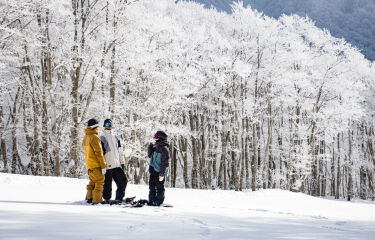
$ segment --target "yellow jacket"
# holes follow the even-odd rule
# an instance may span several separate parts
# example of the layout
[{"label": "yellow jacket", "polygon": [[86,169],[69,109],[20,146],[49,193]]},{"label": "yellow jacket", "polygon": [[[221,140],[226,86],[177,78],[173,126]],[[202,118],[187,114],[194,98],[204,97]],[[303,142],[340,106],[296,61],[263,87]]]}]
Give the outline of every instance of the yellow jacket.
[{"label": "yellow jacket", "polygon": [[103,152],[100,138],[99,138],[97,129],[93,129],[90,127],[88,127],[84,129],[84,133],[86,134],[83,140],[82,146],[84,151],[86,167],[86,169],[91,169],[100,167],[102,169],[106,168],[106,163],[103,156]]}]

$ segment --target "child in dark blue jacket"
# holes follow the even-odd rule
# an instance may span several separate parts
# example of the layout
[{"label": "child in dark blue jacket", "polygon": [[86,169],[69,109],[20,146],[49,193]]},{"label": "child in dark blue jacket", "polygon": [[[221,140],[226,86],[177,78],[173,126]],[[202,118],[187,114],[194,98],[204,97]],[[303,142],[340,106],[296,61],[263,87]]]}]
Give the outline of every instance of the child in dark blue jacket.
[{"label": "child in dark blue jacket", "polygon": [[158,206],[163,203],[165,196],[165,190],[164,185],[165,179],[168,175],[169,165],[169,145],[167,141],[167,135],[163,131],[159,131],[153,136],[156,140],[155,144],[150,143],[148,150],[148,156],[150,159],[150,164],[149,171],[150,175],[149,182],[149,205]]}]

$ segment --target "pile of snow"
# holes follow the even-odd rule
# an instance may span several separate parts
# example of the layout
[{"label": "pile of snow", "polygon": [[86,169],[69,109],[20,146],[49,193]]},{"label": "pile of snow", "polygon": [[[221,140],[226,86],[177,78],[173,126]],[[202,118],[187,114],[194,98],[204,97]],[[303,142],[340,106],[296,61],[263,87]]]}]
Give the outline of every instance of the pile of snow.
[{"label": "pile of snow", "polygon": [[[357,48],[370,60],[375,60],[375,0],[369,0],[294,0],[242,0],[244,6],[250,5],[252,9],[262,12],[266,15],[277,19],[283,14],[289,15],[296,14],[302,17],[307,16],[316,22],[316,26],[320,28],[327,28],[335,38],[343,38]],[[231,4],[236,0],[191,0],[203,4],[208,8],[212,6],[219,10],[231,13]]]},{"label": "pile of snow", "polygon": [[[22,175],[0,174],[1,193],[0,198],[0,239],[146,239],[280,239],[372,239],[375,233],[375,203],[358,200],[354,202],[338,201],[330,199],[315,198],[307,195],[280,190],[269,190],[238,192],[233,191],[180,189],[166,188],[166,203],[173,204],[173,208],[154,207],[132,208],[124,208],[123,206],[89,205],[84,202],[87,180],[66,178],[26,176]],[[148,198],[148,186],[129,184],[126,191],[126,197]]]}]

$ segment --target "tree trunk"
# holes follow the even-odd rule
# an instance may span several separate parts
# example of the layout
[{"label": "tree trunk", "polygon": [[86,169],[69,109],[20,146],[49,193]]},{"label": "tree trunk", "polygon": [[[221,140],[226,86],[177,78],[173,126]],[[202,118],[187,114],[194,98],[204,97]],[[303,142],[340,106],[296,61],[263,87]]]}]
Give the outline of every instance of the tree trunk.
[{"label": "tree trunk", "polygon": [[198,163],[197,146],[198,142],[197,144],[195,133],[195,124],[194,119],[195,121],[195,117],[193,114],[192,110],[189,110],[190,125],[191,133],[191,142],[192,146],[191,147],[192,149],[193,165],[191,176],[192,180],[192,187],[193,189],[197,189],[199,187],[198,172]]},{"label": "tree trunk", "polygon": [[207,171],[207,188],[212,188],[212,176],[213,158],[212,149],[214,149],[213,146],[212,142],[213,142],[212,126],[209,122],[208,129],[208,135],[207,148],[208,154]]},{"label": "tree trunk", "polygon": [[245,157],[246,175],[246,189],[250,189],[250,175],[249,160],[250,162],[249,155],[249,121],[247,116],[246,119],[246,127],[245,144]]},{"label": "tree trunk", "polygon": [[368,175],[369,179],[369,185],[371,193],[371,200],[374,201],[375,201],[375,190],[374,177],[373,175],[375,174],[370,172]]},{"label": "tree trunk", "polygon": [[[1,154],[4,166],[5,171],[9,170],[8,169],[8,166],[6,150],[5,135],[5,124],[3,118],[4,118],[3,111],[3,96],[1,95],[0,113],[0,124],[1,142]],[[2,90],[2,89],[0,90],[1,92]],[[1,93],[2,95],[2,92]]]},{"label": "tree trunk", "polygon": [[325,162],[326,154],[326,146],[325,141],[322,141],[323,146],[322,147],[322,153],[324,157],[324,160],[321,161],[322,167],[322,176],[324,176],[324,178],[322,182],[322,189],[321,196],[324,197],[326,196],[327,188],[327,165],[328,165],[326,160]]},{"label": "tree trunk", "polygon": [[258,152],[257,133],[257,128],[256,123],[253,123],[253,160],[251,164],[252,172],[252,191],[256,191],[257,183],[257,178],[258,160]]},{"label": "tree trunk", "polygon": [[[81,48],[84,44],[85,32],[81,29],[82,35],[80,40],[79,37],[79,23],[83,15],[82,11],[80,17],[79,8],[79,0],[72,0],[73,5],[74,25],[75,26],[74,33],[74,45],[73,50],[74,60],[73,58],[74,64],[72,72],[72,93],[71,91],[72,99],[72,106],[73,104],[72,113],[72,118],[73,122],[71,128],[71,142],[72,140],[70,156],[74,163],[73,169],[70,169],[71,175],[75,178],[78,176],[77,173],[79,162],[78,148],[79,136],[78,132],[79,126],[79,83],[82,64],[82,60],[79,56],[79,48],[81,42]],[[82,22],[82,27],[84,27],[84,22]],[[81,21],[84,21],[83,17]]]},{"label": "tree trunk", "polygon": [[233,136],[233,141],[237,151],[235,152],[234,156],[235,160],[234,164],[235,168],[233,172],[232,176],[234,180],[234,186],[236,192],[237,190],[238,192],[240,183],[239,178],[239,170],[237,170],[241,168],[241,153],[239,152],[241,148],[240,146],[239,133],[240,125],[240,121],[238,117],[238,111],[236,111],[234,112],[235,120],[234,124],[235,128],[235,136]]},{"label": "tree trunk", "polygon": [[188,173],[188,169],[187,148],[187,139],[183,138],[185,137],[180,137],[179,142],[179,146],[181,153],[181,157],[182,155],[184,165],[183,166],[183,175],[185,186],[185,188],[190,188],[189,181]]},{"label": "tree trunk", "polygon": [[176,183],[177,165],[176,152],[174,144],[171,140],[169,148],[170,154],[171,163],[170,166],[171,186],[172,187],[176,187]]},{"label": "tree trunk", "polygon": [[332,148],[332,153],[331,170],[331,196],[336,196],[336,169],[335,171],[336,165],[336,157],[337,159],[335,152],[335,146],[334,148],[335,143],[334,142],[336,141],[333,141]]},{"label": "tree trunk", "polygon": [[52,76],[50,66],[51,68],[49,49],[48,50],[49,45],[48,40],[49,42],[49,34],[48,30],[49,22],[49,12],[47,9],[46,13],[45,18],[40,14],[37,15],[37,19],[40,30],[42,37],[42,43],[43,47],[41,57],[42,79],[42,127],[43,125],[42,132],[42,160],[44,168],[44,173],[46,176],[50,176],[49,160],[48,145],[49,123],[48,119],[47,96],[47,90],[50,86],[52,82],[51,78]]},{"label": "tree trunk", "polygon": [[364,200],[367,200],[367,175],[366,168],[362,166],[360,169],[360,198]]},{"label": "tree trunk", "polygon": [[245,172],[246,165],[245,164],[245,160],[246,156],[245,151],[246,153],[245,144],[246,133],[245,128],[245,120],[243,117],[242,122],[242,128],[241,145],[241,160],[240,158],[241,163],[241,167],[240,182],[240,191],[243,191],[244,184]]},{"label": "tree trunk", "polygon": [[341,178],[341,164],[340,147],[340,134],[338,134],[337,137],[337,170],[337,183],[335,193],[336,191],[335,198],[335,199],[339,199],[340,197]]},{"label": "tree trunk", "polygon": [[222,139],[222,149],[220,166],[219,171],[219,185],[222,190],[226,190],[226,175],[227,175],[226,171],[226,167],[227,143],[229,139],[230,134],[229,130],[226,135],[223,131],[221,141]]},{"label": "tree trunk", "polygon": [[12,173],[15,174],[16,174],[17,170],[17,162],[19,154],[18,151],[17,138],[16,129],[17,131],[18,117],[18,113],[17,108],[18,100],[20,96],[21,87],[19,86],[15,97],[12,114],[12,120],[13,124],[12,131],[12,146],[13,144],[12,151]]},{"label": "tree trunk", "polygon": [[351,200],[353,196],[353,186],[352,169],[352,149],[352,137],[351,130],[348,131],[349,146],[348,163],[348,175],[349,181],[348,179],[347,199],[348,201],[352,201]]},{"label": "tree trunk", "polygon": [[315,148],[312,152],[312,156],[315,162],[314,165],[313,172],[314,170],[313,181],[313,196],[317,196],[317,198],[320,194],[319,183],[319,160],[316,151],[316,149]]},{"label": "tree trunk", "polygon": [[46,81],[47,76],[46,61],[45,63],[46,59],[47,58],[42,59],[42,85],[43,89],[42,96],[43,101],[42,106],[42,148],[43,146],[42,155],[42,160],[44,168],[44,173],[47,177],[48,176],[50,175],[49,162],[48,143],[49,123],[48,118],[47,97],[47,89],[46,91],[47,85],[47,79]]},{"label": "tree trunk", "polygon": [[172,156],[173,166],[173,171],[172,186],[175,187],[176,187],[177,171],[177,165],[178,167],[177,162],[177,152],[174,146],[173,147],[173,152]]},{"label": "tree trunk", "polygon": [[[116,81],[115,83],[116,71],[115,65],[116,59],[116,46],[114,45],[112,49],[112,56],[111,67],[110,88],[110,102],[109,111],[111,115],[111,119],[113,119],[115,117],[115,113],[116,99],[115,100],[116,92]],[[113,27],[114,27],[114,32],[116,32],[117,27],[117,23],[116,14],[115,12]]]},{"label": "tree trunk", "polygon": [[[200,188],[203,189],[207,189],[207,166],[205,154],[206,154],[206,148],[205,144],[206,140],[205,130],[203,128],[201,138],[200,142],[201,140],[200,161],[200,165],[199,170],[200,170],[199,174],[200,178]],[[204,114],[202,117],[202,121],[201,125],[204,126]]]}]

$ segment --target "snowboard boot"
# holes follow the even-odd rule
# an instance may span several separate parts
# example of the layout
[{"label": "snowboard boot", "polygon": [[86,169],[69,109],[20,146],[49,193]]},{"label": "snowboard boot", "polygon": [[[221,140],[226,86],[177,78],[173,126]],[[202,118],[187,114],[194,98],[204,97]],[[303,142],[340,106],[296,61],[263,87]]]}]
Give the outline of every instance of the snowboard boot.
[{"label": "snowboard boot", "polygon": [[138,204],[143,205],[144,205],[148,204],[148,200],[144,199],[140,199],[138,202]]},{"label": "snowboard boot", "polygon": [[121,202],[125,201],[123,199],[123,198],[120,197],[118,193],[116,193],[116,197],[115,200]]},{"label": "snowboard boot", "polygon": [[135,203],[134,200],[136,197],[134,196],[135,197],[127,198],[124,200],[126,202],[124,203],[133,204]]},{"label": "snowboard boot", "polygon": [[89,198],[87,201],[87,203],[91,204],[93,199],[94,198]]},{"label": "snowboard boot", "polygon": [[162,204],[157,201],[151,201],[153,202],[148,202],[147,205],[150,206],[159,206]]},{"label": "snowboard boot", "polygon": [[137,202],[137,203],[132,205],[133,208],[139,208],[144,206],[144,204],[139,204],[139,202]]}]

